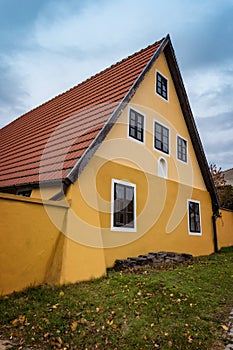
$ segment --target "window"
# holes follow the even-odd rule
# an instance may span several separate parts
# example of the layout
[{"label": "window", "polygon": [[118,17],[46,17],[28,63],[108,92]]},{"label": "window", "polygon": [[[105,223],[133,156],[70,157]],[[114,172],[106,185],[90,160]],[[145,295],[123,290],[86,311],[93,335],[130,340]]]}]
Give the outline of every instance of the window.
[{"label": "window", "polygon": [[169,154],[169,129],[166,127],[157,122],[155,122],[154,139],[154,145],[155,149],[156,149],[167,154]]},{"label": "window", "polygon": [[196,201],[193,201],[189,200],[188,203],[188,218],[189,232],[190,234],[194,234],[201,235],[201,223],[200,206],[200,202]]},{"label": "window", "polygon": [[158,72],[156,72],[156,93],[166,100],[168,100],[168,80]]},{"label": "window", "polygon": [[177,136],[177,158],[182,161],[186,163],[187,163],[187,141],[181,137],[179,136]]},{"label": "window", "polygon": [[167,178],[167,163],[165,159],[161,157],[160,157],[158,161],[158,176],[165,178]]},{"label": "window", "polygon": [[26,189],[22,190],[18,190],[17,192],[17,195],[26,197],[30,197],[31,195],[32,189]]},{"label": "window", "polygon": [[144,142],[144,116],[134,110],[130,109],[129,120],[129,136],[141,142]]},{"label": "window", "polygon": [[113,230],[124,231],[136,231],[136,225],[135,221],[136,215],[136,185],[132,184],[122,181],[116,180],[112,180],[112,220],[111,225]]}]

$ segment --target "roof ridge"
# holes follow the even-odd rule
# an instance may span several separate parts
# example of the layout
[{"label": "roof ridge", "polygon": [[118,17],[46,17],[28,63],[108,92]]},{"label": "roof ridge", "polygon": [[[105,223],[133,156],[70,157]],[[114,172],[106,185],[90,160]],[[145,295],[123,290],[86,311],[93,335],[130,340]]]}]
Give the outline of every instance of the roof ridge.
[{"label": "roof ridge", "polygon": [[222,172],[225,172],[223,173],[233,170],[233,167],[225,170],[222,170]]},{"label": "roof ridge", "polygon": [[0,131],[4,129],[8,126],[14,123],[23,117],[32,112],[35,111],[43,106],[44,106],[52,101],[53,101],[59,97],[60,97],[82,85],[86,83],[92,79],[99,76],[100,75],[118,65],[137,55],[142,53],[142,52],[147,50],[161,43],[164,39],[164,36],[163,38],[131,54],[114,63],[100,71],[92,75],[79,83],[68,89],[56,95],[50,99],[29,110],[18,117],[6,125],[1,128]]},{"label": "roof ridge", "polygon": [[73,89],[78,86],[81,85],[97,76],[111,69],[121,63],[139,54],[158,44],[164,40],[164,38],[162,38],[162,39],[151,44],[146,47],[143,48],[138,51],[134,52],[134,53],[129,55],[114,63],[97,73],[91,76],[83,81],[72,88],[68,90],[68,91]]}]

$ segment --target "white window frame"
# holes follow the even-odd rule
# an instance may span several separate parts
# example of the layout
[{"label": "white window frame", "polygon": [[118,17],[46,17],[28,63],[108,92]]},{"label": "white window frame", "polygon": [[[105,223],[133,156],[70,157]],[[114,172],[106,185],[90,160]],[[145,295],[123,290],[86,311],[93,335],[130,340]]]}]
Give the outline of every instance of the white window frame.
[{"label": "white window frame", "polygon": [[[169,79],[163,74],[158,70],[156,68],[155,75],[155,94],[160,97],[163,101],[169,102]],[[157,92],[157,73],[159,73],[165,80],[166,78],[167,84],[167,99],[165,98]]]},{"label": "white window frame", "polygon": [[[145,146],[145,139],[146,133],[145,135],[146,125],[146,115],[137,109],[133,107],[129,106],[128,111],[128,121],[127,134],[127,138],[129,138],[129,139],[142,145],[143,143]],[[144,117],[143,130],[143,141],[141,141],[129,135],[130,121],[130,110],[132,110],[141,115]]]},{"label": "white window frame", "polygon": [[[111,188],[111,231],[124,232],[136,232],[137,229],[136,224],[136,207],[137,203],[136,198],[136,184],[116,179],[112,179]],[[125,186],[129,186],[134,188],[134,227],[130,228],[131,227],[125,227],[123,226],[119,227],[115,227],[114,224],[114,186],[115,184],[119,184]]]},{"label": "white window frame", "polygon": [[[170,131],[170,127],[166,125],[155,119],[153,121],[153,148],[155,151],[160,153],[161,155],[165,156],[170,157]],[[161,125],[163,127],[167,129],[168,129],[169,133],[169,152],[167,153],[164,152],[156,148],[155,147],[155,123],[157,123]]]},{"label": "white window frame", "polygon": [[[188,144],[188,140],[179,134],[176,134],[176,159],[180,162],[184,164],[188,164]],[[186,145],[187,145],[186,149],[187,159],[186,161],[184,161],[178,158],[178,137],[179,137],[185,141],[186,141]]]},{"label": "white window frame", "polygon": [[[187,211],[188,227],[188,231],[189,235],[200,236],[202,236],[202,227],[201,210],[201,206],[200,201],[191,199],[188,199],[187,202]],[[189,203],[192,202],[199,204],[197,205],[199,205],[199,209],[200,225],[200,232],[192,232],[190,229],[189,210]]]}]

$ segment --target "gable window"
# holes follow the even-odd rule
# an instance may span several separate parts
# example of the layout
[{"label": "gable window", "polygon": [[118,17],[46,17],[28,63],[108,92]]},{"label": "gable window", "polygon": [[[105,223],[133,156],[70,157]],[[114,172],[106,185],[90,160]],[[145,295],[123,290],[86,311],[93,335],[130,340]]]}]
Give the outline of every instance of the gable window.
[{"label": "gable window", "polygon": [[112,230],[121,231],[136,231],[136,185],[127,182],[116,180],[112,180],[112,213],[111,224]]},{"label": "gable window", "polygon": [[177,158],[182,161],[186,163],[187,163],[187,140],[186,140],[179,136],[177,136]]},{"label": "gable window", "polygon": [[154,129],[154,148],[164,153],[169,154],[169,129],[166,127],[157,122],[155,122]]},{"label": "gable window", "polygon": [[188,220],[189,230],[189,234],[192,234],[201,235],[201,223],[200,206],[200,202],[196,201],[189,200],[188,203]]},{"label": "gable window", "polygon": [[141,114],[132,109],[130,109],[129,116],[129,136],[141,142],[144,142],[144,116]]},{"label": "gable window", "polygon": [[162,75],[157,71],[156,74],[156,93],[166,100],[168,100],[168,80]]}]

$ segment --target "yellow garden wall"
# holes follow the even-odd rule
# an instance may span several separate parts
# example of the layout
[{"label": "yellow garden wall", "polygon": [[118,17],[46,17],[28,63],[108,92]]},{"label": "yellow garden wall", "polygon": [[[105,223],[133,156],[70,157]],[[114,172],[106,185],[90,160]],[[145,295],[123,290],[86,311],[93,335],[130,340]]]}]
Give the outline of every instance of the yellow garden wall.
[{"label": "yellow garden wall", "polygon": [[[34,286],[46,283],[53,284],[70,283],[95,278],[102,276],[106,273],[105,261],[103,253],[103,249],[95,248],[80,244],[73,239],[68,232],[69,227],[72,226],[72,209],[70,209],[70,202],[64,201],[56,202],[52,201],[28,198],[7,194],[0,194],[0,211],[1,215],[0,226],[0,295],[8,294],[14,291],[18,291],[29,286]],[[75,230],[80,229],[76,225]]]},{"label": "yellow garden wall", "polygon": [[217,219],[217,227],[218,243],[218,247],[219,249],[223,247],[232,246],[233,246],[233,211],[224,209],[220,209],[221,217]]},{"label": "yellow garden wall", "polygon": [[30,285],[37,285],[43,283],[59,283],[62,266],[64,239],[58,228],[53,225],[48,216],[44,208],[49,205],[54,214],[62,227],[65,217],[67,208],[63,205],[50,202],[43,203],[39,200],[34,200],[17,196],[5,194],[0,194],[0,213],[1,217],[0,222],[0,294],[6,294],[16,290],[20,290]]}]

